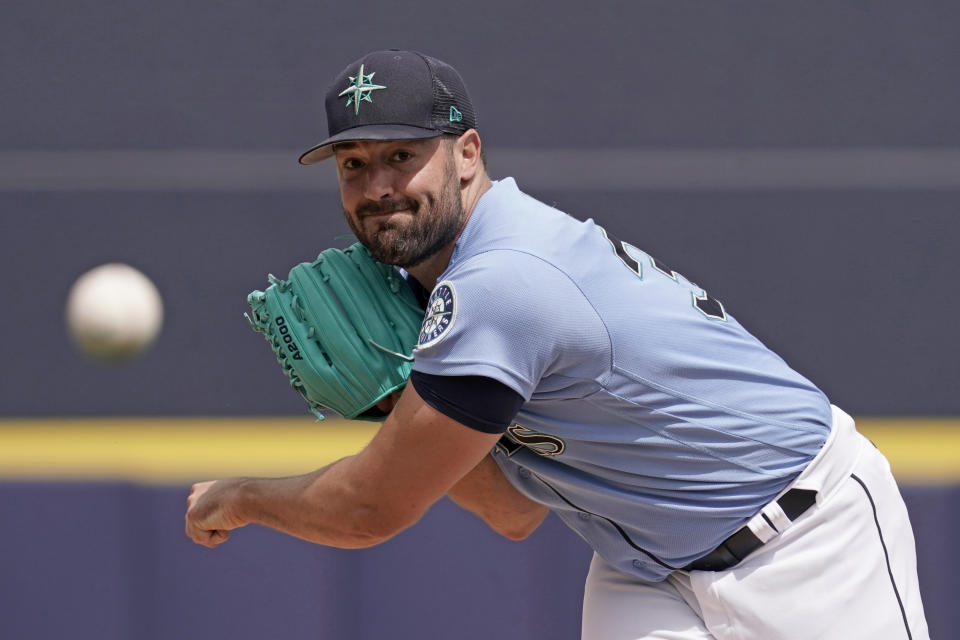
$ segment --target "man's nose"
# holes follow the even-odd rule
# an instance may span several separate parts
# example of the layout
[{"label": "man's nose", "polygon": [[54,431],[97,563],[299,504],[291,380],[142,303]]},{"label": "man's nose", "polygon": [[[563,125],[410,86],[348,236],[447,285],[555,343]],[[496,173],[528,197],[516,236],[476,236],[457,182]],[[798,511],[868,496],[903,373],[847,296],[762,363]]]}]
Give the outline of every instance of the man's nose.
[{"label": "man's nose", "polygon": [[393,178],[392,173],[388,168],[375,164],[370,164],[366,169],[364,180],[364,197],[369,200],[375,201],[393,196]]}]

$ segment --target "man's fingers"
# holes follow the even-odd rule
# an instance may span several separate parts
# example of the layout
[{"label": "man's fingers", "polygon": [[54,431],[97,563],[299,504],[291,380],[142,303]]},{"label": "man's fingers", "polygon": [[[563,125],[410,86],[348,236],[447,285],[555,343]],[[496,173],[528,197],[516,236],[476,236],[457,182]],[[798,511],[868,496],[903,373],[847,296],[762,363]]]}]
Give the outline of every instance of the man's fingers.
[{"label": "man's fingers", "polygon": [[198,501],[203,494],[214,484],[214,481],[208,481],[206,482],[196,483],[191,487],[191,491],[187,498],[188,506],[191,506]]},{"label": "man's fingers", "polygon": [[230,535],[229,531],[223,530],[214,530],[209,532],[209,540],[212,544],[210,545],[213,547],[218,545],[224,542],[229,539]]},{"label": "man's fingers", "polygon": [[210,483],[196,483],[191,487],[191,491],[187,498],[188,507],[185,516],[185,527],[186,535],[196,543],[212,548],[218,544],[221,540],[215,541],[216,530],[210,530],[204,527],[200,514],[197,513],[197,503],[206,491]]},{"label": "man's fingers", "polygon": [[185,529],[188,537],[196,543],[210,548],[214,548],[229,539],[230,535],[229,531],[218,529],[210,530],[202,529],[191,523],[188,516]]},{"label": "man's fingers", "polygon": [[223,518],[221,506],[213,494],[207,495],[211,488],[215,485],[217,481],[209,481],[194,484],[187,499],[188,506],[185,516],[185,527],[186,535],[196,543],[213,549],[230,538],[229,530],[214,527],[230,526]]},{"label": "man's fingers", "polygon": [[195,541],[205,547],[213,549],[229,539],[230,535],[228,531],[222,530],[213,530],[211,531],[202,531]]}]

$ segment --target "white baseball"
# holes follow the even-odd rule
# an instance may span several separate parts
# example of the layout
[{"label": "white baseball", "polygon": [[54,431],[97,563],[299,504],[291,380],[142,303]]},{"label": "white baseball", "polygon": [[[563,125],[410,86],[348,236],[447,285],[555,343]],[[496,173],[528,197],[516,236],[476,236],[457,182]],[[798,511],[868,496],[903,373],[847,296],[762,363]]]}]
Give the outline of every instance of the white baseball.
[{"label": "white baseball", "polygon": [[87,354],[98,360],[113,362],[129,360],[142,352],[156,339],[162,326],[163,316],[163,303],[159,292],[154,284],[146,275],[129,265],[118,263],[109,263],[97,267],[81,275],[71,288],[67,302],[66,313],[69,332],[75,343]]}]

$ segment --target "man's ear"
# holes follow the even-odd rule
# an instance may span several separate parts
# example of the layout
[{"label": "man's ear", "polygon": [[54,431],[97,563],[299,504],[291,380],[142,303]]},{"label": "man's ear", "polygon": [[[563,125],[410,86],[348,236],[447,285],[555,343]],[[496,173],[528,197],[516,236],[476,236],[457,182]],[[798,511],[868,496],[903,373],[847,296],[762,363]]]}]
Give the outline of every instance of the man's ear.
[{"label": "man's ear", "polygon": [[477,173],[482,167],[482,161],[481,154],[482,144],[478,132],[474,129],[470,129],[461,135],[457,140],[455,144],[455,158],[458,165],[461,182],[468,182],[473,179]]}]

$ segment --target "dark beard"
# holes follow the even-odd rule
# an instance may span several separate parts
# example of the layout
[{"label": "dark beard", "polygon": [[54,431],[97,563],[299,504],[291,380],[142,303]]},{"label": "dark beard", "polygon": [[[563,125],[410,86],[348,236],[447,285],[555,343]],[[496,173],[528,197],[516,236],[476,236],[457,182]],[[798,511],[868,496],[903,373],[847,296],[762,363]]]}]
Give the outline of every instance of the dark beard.
[{"label": "dark beard", "polygon": [[[406,199],[364,203],[357,207],[358,222],[354,222],[353,217],[345,212],[347,221],[352,231],[378,262],[399,266],[405,269],[416,266],[436,254],[454,239],[461,229],[465,217],[459,189],[459,181],[450,162],[445,169],[445,183],[437,200],[429,195],[426,207],[421,208],[419,203]],[[413,213],[413,221],[405,227],[389,221],[379,223],[376,229],[366,233],[361,229],[365,216],[380,213],[385,213],[406,208]]]}]

